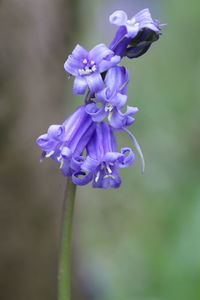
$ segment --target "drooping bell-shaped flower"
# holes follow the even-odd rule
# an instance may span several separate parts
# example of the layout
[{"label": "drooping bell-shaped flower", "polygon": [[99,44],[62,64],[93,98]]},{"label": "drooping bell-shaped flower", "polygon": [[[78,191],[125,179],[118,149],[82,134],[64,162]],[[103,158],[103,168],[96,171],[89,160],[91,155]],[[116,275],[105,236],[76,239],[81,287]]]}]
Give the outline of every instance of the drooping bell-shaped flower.
[{"label": "drooping bell-shaped flower", "polygon": [[106,71],[110,68],[114,66],[119,63],[121,57],[114,54],[114,52],[103,44],[98,44],[100,45],[95,46],[92,50],[88,51],[79,45],[76,46],[72,53],[65,62],[64,67],[67,72],[75,76],[73,88],[73,94],[84,94],[88,86],[91,93],[95,93],[102,90],[104,87],[103,79],[102,78],[101,73]]},{"label": "drooping bell-shaped flower", "polygon": [[120,57],[126,56],[130,58],[135,58],[140,56],[144,54],[148,50],[152,43],[158,39],[161,33],[161,26],[158,20],[152,19],[151,15],[148,8],[147,8],[140,11],[130,19],[128,19],[127,15],[124,11],[120,10],[116,11],[111,15],[109,19],[110,23],[120,27],[116,33],[116,34],[109,47],[115,52],[115,54],[122,56]]},{"label": "drooping bell-shaped flower", "polygon": [[[127,98],[126,92],[127,90],[129,79],[129,75],[128,71],[125,67],[121,66],[117,66],[108,70],[108,71],[105,77],[105,88],[101,91],[95,94],[96,103],[94,102],[86,105],[86,109],[87,113],[91,115],[93,121],[98,122],[102,122],[107,116],[111,126],[114,128],[119,128],[130,125],[136,120],[130,116],[134,115],[139,109],[136,107],[127,106],[127,110],[124,114],[121,110],[124,106],[126,104]],[[98,102],[101,102],[101,107],[98,107]]]},{"label": "drooping bell-shaped flower", "polygon": [[118,168],[126,168],[133,164],[135,159],[134,154],[130,148],[122,148],[120,153],[117,150],[116,140],[112,129],[107,123],[103,122],[96,125],[96,129],[86,148],[87,150],[87,156],[81,167],[81,171],[74,173],[72,177],[73,182],[78,185],[84,185],[92,181],[93,188],[102,188],[107,189],[109,186],[113,188],[117,188],[121,185],[121,180],[118,173]]},{"label": "drooping bell-shaped flower", "polygon": [[95,129],[95,124],[92,120],[90,116],[85,112],[85,106],[81,106],[76,109],[76,111],[72,114],[64,121],[62,125],[51,125],[46,133],[40,136],[36,141],[37,144],[43,151],[42,157],[51,157],[55,161],[60,163],[60,167],[62,172],[65,176],[71,176],[74,171],[78,171],[83,160],[81,155],[83,152]]}]

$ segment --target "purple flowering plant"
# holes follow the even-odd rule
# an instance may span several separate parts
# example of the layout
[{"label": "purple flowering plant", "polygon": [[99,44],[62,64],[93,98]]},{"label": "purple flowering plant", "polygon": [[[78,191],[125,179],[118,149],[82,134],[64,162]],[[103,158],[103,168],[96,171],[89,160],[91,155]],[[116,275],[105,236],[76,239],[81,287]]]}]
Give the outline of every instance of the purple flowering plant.
[{"label": "purple flowering plant", "polygon": [[89,51],[78,44],[71,53],[64,64],[65,71],[74,77],[73,88],[73,94],[85,94],[84,104],[78,107],[74,113],[70,116],[60,125],[51,125],[45,134],[41,135],[37,140],[37,144],[42,150],[42,158],[46,157],[50,157],[55,161],[60,164],[60,168],[64,176],[71,177],[74,184],[79,185],[84,185],[92,181],[93,188],[102,188],[107,189],[108,187],[119,188],[121,181],[117,170],[122,167],[129,167],[134,163],[135,157],[132,150],[125,147],[118,153],[116,138],[117,131],[125,131],[132,139],[134,148],[138,152],[140,160],[142,164],[142,171],[144,171],[144,161],[141,149],[135,138],[126,127],[132,125],[135,120],[133,116],[138,112],[138,108],[126,105],[127,101],[127,91],[130,78],[127,68],[118,65],[122,60],[123,57],[134,58],[141,56],[147,51],[152,43],[158,39],[161,33],[161,26],[159,21],[152,19],[149,9],[145,8],[129,19],[124,11],[120,10],[114,12],[109,19],[110,23],[119,27],[114,38],[108,48],[104,43],[99,44]]},{"label": "purple flowering plant", "polygon": [[[62,174],[68,178],[64,200],[63,221],[63,234],[60,257],[60,270],[58,293],[58,300],[70,300],[70,247],[72,220],[76,186],[82,186],[91,182],[93,188],[119,188],[121,184],[119,173],[119,168],[127,168],[134,164],[135,160],[134,149],[137,153],[141,164],[142,173],[144,170],[144,159],[140,146],[132,132],[128,129],[135,121],[134,115],[138,112],[138,108],[127,105],[127,93],[130,77],[127,68],[119,64],[123,58],[136,58],[145,54],[153,42],[159,39],[162,25],[156,20],[152,19],[149,9],[145,8],[129,19],[126,13],[121,10],[116,11],[108,18],[111,24],[119,27],[108,48],[104,43],[99,44],[89,51],[78,44],[64,63],[64,68],[67,73],[74,77],[73,86],[73,94],[85,95],[83,103],[61,124],[51,125],[45,133],[38,137],[36,142],[42,151],[41,161],[47,156],[59,164]],[[125,146],[119,150],[117,144],[117,132],[122,132],[130,137],[133,143],[133,149]]]}]

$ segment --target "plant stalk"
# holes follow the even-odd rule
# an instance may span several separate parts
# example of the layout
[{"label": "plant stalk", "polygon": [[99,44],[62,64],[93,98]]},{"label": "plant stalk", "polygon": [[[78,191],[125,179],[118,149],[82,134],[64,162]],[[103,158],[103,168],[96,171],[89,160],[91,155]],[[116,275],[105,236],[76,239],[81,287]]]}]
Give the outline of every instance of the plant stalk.
[{"label": "plant stalk", "polygon": [[61,226],[62,226],[61,233],[61,242],[59,262],[58,295],[58,300],[70,300],[71,296],[71,244],[72,226],[74,206],[76,190],[76,185],[74,185],[70,177],[67,178],[67,182],[64,197],[63,208],[63,212]]}]

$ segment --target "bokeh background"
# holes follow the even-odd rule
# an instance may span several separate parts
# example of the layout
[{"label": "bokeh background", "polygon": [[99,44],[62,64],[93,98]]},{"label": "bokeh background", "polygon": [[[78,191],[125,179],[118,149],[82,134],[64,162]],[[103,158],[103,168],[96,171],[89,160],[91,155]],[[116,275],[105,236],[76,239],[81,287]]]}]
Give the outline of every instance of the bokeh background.
[{"label": "bokeh background", "polygon": [[[72,80],[68,81],[67,76],[63,69],[63,63],[76,44],[79,43],[89,49],[101,42],[109,43],[117,29],[109,25],[108,18],[115,9],[123,9],[131,16],[139,10],[148,7],[154,17],[169,25],[163,29],[163,35],[143,57],[133,60],[124,59],[123,64],[128,67],[131,73],[131,81],[128,92],[130,105],[138,106],[140,110],[132,130],[142,147],[146,162],[145,174],[141,175],[138,160],[135,165],[127,170],[121,170],[122,186],[119,190],[94,190],[89,186],[78,188],[75,209],[73,237],[73,300],[200,300],[200,162],[199,158],[200,146],[199,137],[200,85],[199,18],[200,6],[199,1],[113,0],[42,0],[0,0],[0,9],[0,176],[1,180],[0,193],[0,300],[56,300],[57,280],[57,266],[60,223],[65,182],[56,164],[49,160],[39,163],[40,151],[35,144],[35,139],[47,129],[50,124],[59,124],[83,101],[83,97],[71,95]],[[127,136],[119,134],[119,145],[131,145]]]}]

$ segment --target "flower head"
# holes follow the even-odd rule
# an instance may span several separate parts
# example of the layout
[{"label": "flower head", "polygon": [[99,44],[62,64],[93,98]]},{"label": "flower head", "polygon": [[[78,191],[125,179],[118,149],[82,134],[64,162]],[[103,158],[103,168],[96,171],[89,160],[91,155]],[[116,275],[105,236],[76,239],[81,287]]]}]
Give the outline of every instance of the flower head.
[{"label": "flower head", "polygon": [[122,148],[120,153],[117,150],[116,140],[112,129],[109,125],[103,122],[96,125],[96,129],[91,139],[86,148],[87,150],[87,156],[85,160],[81,166],[81,171],[74,173],[72,177],[73,182],[78,185],[84,185],[93,180],[93,188],[102,188],[106,189],[110,186],[113,188],[117,188],[121,185],[121,180],[118,174],[118,169],[128,167],[134,163],[135,157],[131,149],[129,148]]},{"label": "flower head", "polygon": [[77,108],[75,112],[66,119],[62,125],[51,125],[46,133],[42,135],[38,138],[36,142],[39,147],[43,150],[43,157],[50,157],[57,162],[59,162],[62,173],[66,176],[71,176],[73,172],[79,170],[83,159],[81,155],[90,139],[95,129],[95,124],[92,120],[90,116],[85,112],[85,106],[81,106]]},{"label": "flower head", "polygon": [[104,85],[101,73],[116,65],[120,60],[120,56],[115,55],[113,51],[105,46],[104,44],[100,44],[95,47],[92,50],[88,51],[81,46],[77,45],[70,56],[69,56],[64,65],[65,70],[69,73],[75,76],[74,84],[73,89],[73,93],[78,94],[84,94],[88,86],[91,93],[95,93],[103,89]]},{"label": "flower head", "polygon": [[[117,66],[108,70],[108,71],[105,77],[105,88],[101,91],[95,94],[96,103],[91,103],[86,106],[86,110],[92,117],[93,121],[98,122],[102,122],[107,116],[111,126],[114,128],[119,128],[130,125],[134,122],[134,118],[130,117],[138,111],[138,108],[129,106],[127,106],[127,110],[124,114],[120,111],[124,106],[127,100],[127,96],[126,93],[128,85],[129,79],[129,75],[128,71],[125,67],[121,66]],[[101,104],[101,108],[97,106],[98,102],[102,103]]]},{"label": "flower head", "polygon": [[109,19],[111,24],[118,26],[120,26],[113,40],[110,45],[110,49],[111,49],[118,55],[122,56],[127,56],[130,58],[135,58],[140,56],[144,54],[149,48],[152,43],[158,39],[161,33],[160,28],[163,25],[160,25],[158,20],[153,20],[148,8],[142,10],[135,15],[130,19],[128,19],[127,15],[124,11],[120,10],[117,11],[112,14]]}]

